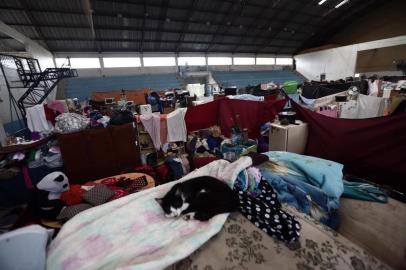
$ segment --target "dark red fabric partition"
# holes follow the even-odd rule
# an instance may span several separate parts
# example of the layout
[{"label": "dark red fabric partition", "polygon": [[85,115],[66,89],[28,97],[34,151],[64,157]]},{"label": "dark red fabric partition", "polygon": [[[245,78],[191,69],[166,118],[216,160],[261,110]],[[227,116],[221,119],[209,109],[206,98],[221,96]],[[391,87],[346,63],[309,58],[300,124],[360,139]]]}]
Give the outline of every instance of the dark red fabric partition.
[{"label": "dark red fabric partition", "polygon": [[309,127],[309,133],[306,154],[339,162],[343,164],[345,172],[373,181],[380,184],[389,185],[401,191],[406,191],[406,114],[384,117],[365,119],[346,119],[332,118],[316,113],[304,108],[291,100],[293,108],[297,111],[299,118],[308,123]]},{"label": "dark red fabric partition", "polygon": [[219,125],[221,128],[222,134],[229,137],[231,127],[236,119],[240,127],[249,129],[249,138],[257,138],[260,130],[260,125],[268,121],[272,121],[277,113],[283,110],[286,103],[286,99],[280,100],[268,100],[263,102],[227,99],[221,99],[212,102],[188,108],[185,118],[186,125],[188,131],[192,131],[209,127],[215,125]]},{"label": "dark red fabric partition", "polygon": [[219,105],[220,100],[216,100],[211,102],[196,106],[188,107],[185,117],[185,121],[188,131],[193,131],[201,129],[207,128],[214,125],[218,125]]}]

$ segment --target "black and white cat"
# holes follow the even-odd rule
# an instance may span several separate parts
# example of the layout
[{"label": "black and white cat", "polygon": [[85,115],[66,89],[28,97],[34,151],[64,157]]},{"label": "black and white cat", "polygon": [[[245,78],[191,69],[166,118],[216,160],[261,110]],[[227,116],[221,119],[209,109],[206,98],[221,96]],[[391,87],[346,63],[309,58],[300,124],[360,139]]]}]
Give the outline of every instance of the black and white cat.
[{"label": "black and white cat", "polygon": [[238,209],[239,202],[238,195],[225,183],[213,177],[207,176],[203,176],[188,180],[184,182],[175,184],[167,194],[162,198],[158,198],[156,199],[163,209],[167,217],[176,217],[183,216],[184,220],[193,219],[204,221],[208,220],[217,214],[233,212]]}]

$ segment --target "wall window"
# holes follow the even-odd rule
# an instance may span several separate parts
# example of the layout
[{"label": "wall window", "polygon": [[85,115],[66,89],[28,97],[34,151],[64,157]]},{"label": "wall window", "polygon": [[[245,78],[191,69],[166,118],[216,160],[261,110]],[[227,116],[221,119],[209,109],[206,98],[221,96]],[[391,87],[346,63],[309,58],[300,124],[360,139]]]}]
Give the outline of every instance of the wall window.
[{"label": "wall window", "polygon": [[230,57],[208,57],[208,65],[232,65],[232,58]]},{"label": "wall window", "polygon": [[253,57],[234,57],[234,65],[254,65],[255,63],[255,58]]},{"label": "wall window", "polygon": [[148,67],[167,66],[174,66],[176,65],[175,61],[175,57],[143,57],[144,65],[144,66]]},{"label": "wall window", "polygon": [[68,64],[68,59],[66,58],[55,58],[56,66],[57,67],[59,68],[63,66],[67,66]]},{"label": "wall window", "polygon": [[[99,58],[70,58],[71,68],[79,69],[86,68],[100,68],[100,65]],[[57,67],[61,67],[63,65],[67,66],[68,64],[68,60],[65,58],[57,58],[55,59],[57,66]]]},{"label": "wall window", "polygon": [[206,64],[206,62],[205,57],[178,57],[178,65],[181,66],[186,66],[186,64],[189,66],[205,66]]},{"label": "wall window", "polygon": [[292,65],[293,63],[293,59],[291,58],[276,58],[276,64],[279,65]]},{"label": "wall window", "polygon": [[125,67],[139,67],[141,66],[141,62],[139,57],[104,57],[103,59],[104,67],[108,68]]},{"label": "wall window", "polygon": [[256,65],[274,65],[275,63],[275,58],[271,57],[257,57],[256,60]]}]

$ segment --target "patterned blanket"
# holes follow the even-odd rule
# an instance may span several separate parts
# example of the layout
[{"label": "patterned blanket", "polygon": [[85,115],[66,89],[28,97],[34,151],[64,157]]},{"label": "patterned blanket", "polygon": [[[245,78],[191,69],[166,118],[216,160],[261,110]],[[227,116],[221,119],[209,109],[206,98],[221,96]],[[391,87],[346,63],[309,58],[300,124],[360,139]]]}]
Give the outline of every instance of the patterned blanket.
[{"label": "patterned blanket", "polygon": [[131,195],[122,198],[88,210],[79,214],[65,224],[48,249],[47,268],[55,270],[62,269],[66,270],[75,269],[89,270],[94,269],[135,269],[139,270],[150,269],[162,269],[188,256],[221,230],[229,214],[218,215],[206,222],[192,221],[186,221],[182,219],[170,219],[165,217],[160,205],[154,199],[162,197],[177,182],[200,176],[209,175],[227,180],[228,185],[232,186],[239,171],[245,166],[250,165],[250,158],[244,158],[239,161],[233,163],[223,160],[215,161],[199,169],[192,172],[180,180],[163,185]]},{"label": "patterned blanket", "polygon": [[296,270],[310,270],[321,269],[341,270],[350,269],[354,270],[377,269],[382,270],[391,268],[377,259],[361,248],[328,227],[322,224],[290,207],[285,206],[284,210],[296,217],[302,226],[300,241],[297,246],[287,246],[283,242],[270,237],[254,225],[239,213],[232,213],[219,233],[190,256],[165,269],[168,270],[246,270],[250,269],[261,270],[277,269]]}]

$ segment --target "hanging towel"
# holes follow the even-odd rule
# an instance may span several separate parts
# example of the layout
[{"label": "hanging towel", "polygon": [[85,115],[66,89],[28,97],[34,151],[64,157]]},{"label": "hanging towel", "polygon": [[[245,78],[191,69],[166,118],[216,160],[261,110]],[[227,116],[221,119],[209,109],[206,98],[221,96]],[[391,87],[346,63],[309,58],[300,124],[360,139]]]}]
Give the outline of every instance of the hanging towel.
[{"label": "hanging towel", "polygon": [[149,134],[153,142],[154,146],[156,150],[159,150],[161,145],[160,134],[160,113],[150,113],[152,114],[140,115],[140,119],[145,129]]},{"label": "hanging towel", "polygon": [[52,125],[47,121],[43,104],[39,104],[32,107],[26,109],[27,113],[27,125],[31,132],[47,132],[52,130]]},{"label": "hanging towel", "polygon": [[370,118],[383,116],[385,98],[370,96],[360,94],[358,98],[359,102],[359,107],[358,118],[362,119],[363,118]]},{"label": "hanging towel", "polygon": [[378,95],[381,84],[381,81],[379,80],[374,80],[372,83],[372,80],[368,80],[368,87],[369,89],[368,94],[371,96],[376,96]]},{"label": "hanging towel", "polygon": [[[167,141],[170,142],[176,142],[181,141],[186,142],[187,140],[187,133],[185,121],[185,116],[187,109],[188,108],[181,108],[172,112],[167,115]],[[200,116],[203,117],[205,116]]]},{"label": "hanging towel", "polygon": [[373,96],[369,96],[361,94],[358,97],[358,101],[352,101],[346,102],[342,104],[340,118],[355,119],[362,119],[378,117],[383,116],[384,109],[385,105],[385,98],[382,98]]}]

